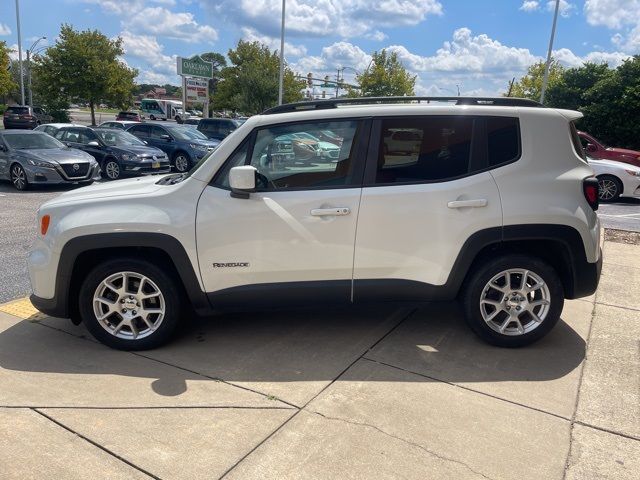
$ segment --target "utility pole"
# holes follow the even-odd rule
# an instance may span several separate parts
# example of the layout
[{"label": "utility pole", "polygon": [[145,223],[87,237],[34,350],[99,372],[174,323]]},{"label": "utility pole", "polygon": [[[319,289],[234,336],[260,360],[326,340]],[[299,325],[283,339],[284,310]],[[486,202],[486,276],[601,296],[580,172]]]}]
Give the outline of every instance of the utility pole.
[{"label": "utility pole", "polygon": [[284,49],[285,27],[285,8],[286,0],[282,0],[282,10],[281,31],[280,54],[280,61],[279,80],[278,101],[278,105],[282,105],[283,101],[283,92],[284,70]]},{"label": "utility pole", "polygon": [[33,107],[32,85],[31,62],[31,57],[37,44],[42,40],[46,40],[46,36],[44,36],[37,39],[31,46],[27,51],[27,73],[28,77],[29,105]]},{"label": "utility pole", "polygon": [[550,66],[554,39],[556,28],[558,14],[559,10],[560,0],[556,0],[556,4],[555,9],[549,45],[542,86],[540,99],[540,103],[544,103],[545,92],[547,87]]},{"label": "utility pole", "polygon": [[23,70],[22,55],[21,36],[21,32],[19,10],[19,0],[15,0],[16,8],[17,33],[18,39],[19,66],[20,76],[21,100],[21,104],[25,106],[25,96],[24,81]]}]

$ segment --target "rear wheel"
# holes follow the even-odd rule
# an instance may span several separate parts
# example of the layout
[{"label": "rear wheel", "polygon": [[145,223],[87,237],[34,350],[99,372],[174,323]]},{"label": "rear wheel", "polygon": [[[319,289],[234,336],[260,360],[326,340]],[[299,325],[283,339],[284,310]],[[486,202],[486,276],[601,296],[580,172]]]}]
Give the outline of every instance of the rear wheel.
[{"label": "rear wheel", "polygon": [[81,287],[79,298],[79,310],[86,327],[97,340],[113,348],[124,350],[141,350],[157,347],[170,339],[179,321],[180,301],[173,279],[161,269],[148,261],[132,259],[110,260],[98,266],[88,274]]},{"label": "rear wheel", "polygon": [[149,117],[150,120],[156,120],[156,117],[155,116],[151,114]]},{"label": "rear wheel", "polygon": [[599,193],[598,193],[600,201],[605,202],[612,202],[617,200],[622,192],[622,185],[619,179],[613,176],[609,175],[603,175],[598,178]]},{"label": "rear wheel", "polygon": [[10,177],[12,183],[17,190],[22,191],[26,190],[29,186],[27,178],[26,173],[21,165],[16,163],[11,166]]},{"label": "rear wheel", "polygon": [[464,309],[467,322],[474,332],[484,340],[494,345],[504,347],[517,347],[531,344],[546,335],[557,323],[563,308],[564,300],[563,286],[555,270],[540,259],[524,255],[510,254],[482,264],[467,282],[463,294]]}]

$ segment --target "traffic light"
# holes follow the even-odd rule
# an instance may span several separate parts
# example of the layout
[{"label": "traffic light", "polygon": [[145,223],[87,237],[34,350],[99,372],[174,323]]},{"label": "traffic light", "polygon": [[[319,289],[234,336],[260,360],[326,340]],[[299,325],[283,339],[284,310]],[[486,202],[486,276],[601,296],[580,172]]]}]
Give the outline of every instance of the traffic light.
[{"label": "traffic light", "polygon": [[313,85],[313,82],[312,73],[308,73],[307,76],[307,85],[310,89]]}]

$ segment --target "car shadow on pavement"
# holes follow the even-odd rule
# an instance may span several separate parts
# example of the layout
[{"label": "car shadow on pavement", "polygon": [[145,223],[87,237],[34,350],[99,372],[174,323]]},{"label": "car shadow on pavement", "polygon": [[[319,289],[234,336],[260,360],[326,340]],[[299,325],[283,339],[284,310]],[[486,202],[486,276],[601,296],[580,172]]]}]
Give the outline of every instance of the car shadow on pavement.
[{"label": "car shadow on pavement", "polygon": [[[566,376],[580,365],[585,356],[586,341],[563,319],[548,336],[527,348],[505,349],[487,345],[476,337],[465,324],[458,306],[452,303],[434,303],[416,309],[387,305],[334,309],[328,308],[229,314],[190,321],[174,341],[161,348],[134,354],[112,350],[94,341],[83,326],[75,326],[65,319],[47,319],[39,325],[26,321],[19,322],[0,333],[0,370],[59,374],[110,375],[156,379],[151,385],[156,395],[179,396],[187,390],[187,381],[220,379],[230,383],[251,384],[332,381],[356,360],[362,358],[416,373],[414,381],[444,381],[449,383],[550,381]],[[377,381],[370,377],[362,380]]]}]

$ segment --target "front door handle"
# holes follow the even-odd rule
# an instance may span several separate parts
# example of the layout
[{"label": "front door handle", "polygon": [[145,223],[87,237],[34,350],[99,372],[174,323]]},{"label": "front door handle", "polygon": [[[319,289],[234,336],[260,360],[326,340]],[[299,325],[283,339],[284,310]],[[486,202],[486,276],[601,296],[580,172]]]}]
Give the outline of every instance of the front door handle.
[{"label": "front door handle", "polygon": [[347,207],[335,207],[333,208],[320,208],[311,210],[311,216],[342,216],[350,214],[351,210]]},{"label": "front door handle", "polygon": [[487,206],[488,202],[486,199],[475,199],[471,200],[461,200],[451,201],[447,203],[448,208],[470,208],[468,207],[474,208],[483,207]]}]

